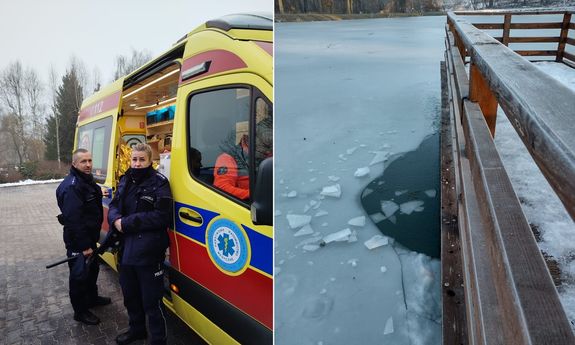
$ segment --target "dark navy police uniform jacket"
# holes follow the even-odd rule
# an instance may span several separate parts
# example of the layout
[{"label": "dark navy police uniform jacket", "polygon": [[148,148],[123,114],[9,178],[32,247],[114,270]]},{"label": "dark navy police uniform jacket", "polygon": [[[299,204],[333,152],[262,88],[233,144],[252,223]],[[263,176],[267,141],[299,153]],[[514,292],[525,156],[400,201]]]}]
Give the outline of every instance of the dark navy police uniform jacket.
[{"label": "dark navy police uniform jacket", "polygon": [[71,166],[70,172],[56,190],[56,194],[58,205],[62,213],[64,229],[64,240],[67,250],[71,252],[80,252],[89,248],[95,249],[98,240],[100,236],[100,231],[103,218],[102,195],[101,189],[95,182],[92,175],[87,175]]},{"label": "dark navy police uniform jacket", "polygon": [[132,169],[128,169],[126,173],[120,180],[117,190],[109,206],[108,221],[112,229],[115,220],[122,218],[122,228],[124,241],[121,264],[126,265],[151,265],[163,262],[165,258],[165,250],[170,245],[167,230],[171,223],[172,219],[173,201],[169,183],[166,177],[149,166],[144,175],[137,179],[133,178]]}]

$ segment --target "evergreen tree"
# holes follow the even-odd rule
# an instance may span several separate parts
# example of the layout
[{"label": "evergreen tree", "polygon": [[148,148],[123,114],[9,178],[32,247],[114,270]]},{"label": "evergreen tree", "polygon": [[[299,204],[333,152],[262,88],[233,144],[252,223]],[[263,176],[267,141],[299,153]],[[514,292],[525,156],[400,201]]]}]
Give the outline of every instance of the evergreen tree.
[{"label": "evergreen tree", "polygon": [[58,159],[57,147],[56,126],[56,119],[55,115],[50,115],[46,120],[46,132],[44,136],[45,150],[45,159],[54,161]]},{"label": "evergreen tree", "polygon": [[[58,124],[61,160],[65,162],[70,162],[74,143],[74,138],[78,114],[82,103],[82,88],[79,82],[76,69],[72,66],[62,78],[62,83],[58,88],[54,108],[54,112],[58,119]],[[50,121],[54,121],[53,130],[48,130],[55,136],[56,119],[53,115],[47,124],[50,126]],[[55,145],[55,140],[51,139],[52,148],[47,148],[47,152],[56,150]]]}]

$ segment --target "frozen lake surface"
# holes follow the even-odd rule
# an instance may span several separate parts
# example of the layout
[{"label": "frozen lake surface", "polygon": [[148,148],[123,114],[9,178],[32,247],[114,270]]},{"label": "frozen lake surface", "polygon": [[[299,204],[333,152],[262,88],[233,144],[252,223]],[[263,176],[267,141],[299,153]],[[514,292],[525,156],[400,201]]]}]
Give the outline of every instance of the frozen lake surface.
[{"label": "frozen lake surface", "polygon": [[[402,220],[422,216],[440,192],[428,186],[419,193],[418,200],[403,201],[406,195],[415,191],[408,186],[387,186],[391,194],[373,202],[380,208],[375,212],[365,212],[360,199],[370,183],[386,183],[382,178],[384,169],[407,153],[416,150],[425,138],[437,132],[440,104],[440,62],[443,58],[445,17],[416,17],[412,18],[277,24],[275,29],[276,149],[275,288],[275,332],[277,344],[440,344],[441,338],[440,263],[430,256],[407,249],[382,233],[375,224],[396,224],[400,230]],[[407,173],[426,169],[426,163],[414,163]],[[430,230],[425,223],[420,225],[422,233]]]}]

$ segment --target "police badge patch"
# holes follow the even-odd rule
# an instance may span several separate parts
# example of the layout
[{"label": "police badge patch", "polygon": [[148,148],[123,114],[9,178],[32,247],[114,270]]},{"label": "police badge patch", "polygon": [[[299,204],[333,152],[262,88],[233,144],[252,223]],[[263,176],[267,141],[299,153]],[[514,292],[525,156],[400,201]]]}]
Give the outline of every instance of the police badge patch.
[{"label": "police badge patch", "polygon": [[228,170],[227,167],[223,166],[223,167],[218,168],[217,173],[219,175],[224,175],[226,174]]}]

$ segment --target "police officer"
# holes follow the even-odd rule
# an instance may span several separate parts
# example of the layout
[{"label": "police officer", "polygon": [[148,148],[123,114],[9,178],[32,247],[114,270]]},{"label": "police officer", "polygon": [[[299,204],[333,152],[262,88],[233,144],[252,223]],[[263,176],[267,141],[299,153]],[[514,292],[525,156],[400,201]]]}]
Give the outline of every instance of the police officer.
[{"label": "police officer", "polygon": [[148,329],[150,337],[150,344],[166,344],[166,325],[161,306],[161,299],[163,295],[163,263],[169,242],[167,228],[171,225],[173,205],[172,196],[167,178],[153,169],[151,160],[152,150],[147,144],[139,143],[132,148],[130,167],[120,180],[116,194],[110,204],[108,218],[109,224],[122,233],[124,238],[123,248],[121,252],[120,281],[129,318],[129,330],[117,336],[116,340],[117,344],[128,344],[136,340],[146,338],[146,315],[148,320]]},{"label": "police officer", "polygon": [[[99,296],[96,283],[99,271],[98,260],[91,260],[89,267],[82,267],[84,260],[92,254],[99,237],[103,216],[101,188],[95,183],[92,174],[92,157],[90,152],[84,149],[77,149],[73,154],[70,172],[56,190],[56,195],[61,214],[58,218],[64,226],[64,231],[63,235],[68,257],[80,255],[83,256],[69,263],[70,272],[69,281],[69,295],[74,311],[74,319],[89,325],[99,324],[100,320],[88,308],[100,305],[106,305],[111,303],[110,298]],[[79,267],[82,272],[77,272]]]}]

